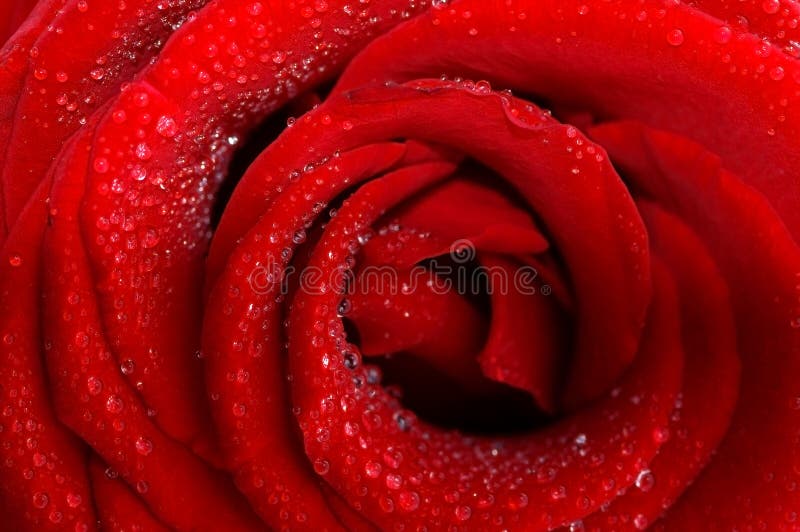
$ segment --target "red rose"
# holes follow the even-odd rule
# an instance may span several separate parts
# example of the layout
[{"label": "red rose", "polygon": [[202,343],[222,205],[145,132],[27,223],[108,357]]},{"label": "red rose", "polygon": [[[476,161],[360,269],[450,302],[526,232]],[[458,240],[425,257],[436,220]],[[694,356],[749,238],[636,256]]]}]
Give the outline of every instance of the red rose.
[{"label": "red rose", "polygon": [[0,513],[8,530],[187,529],[606,530],[800,529],[800,269],[797,167],[800,163],[800,4],[786,0],[744,2],[461,0],[260,1],[44,0],[2,8],[11,29],[29,13],[2,50],[0,85],[0,246]]}]

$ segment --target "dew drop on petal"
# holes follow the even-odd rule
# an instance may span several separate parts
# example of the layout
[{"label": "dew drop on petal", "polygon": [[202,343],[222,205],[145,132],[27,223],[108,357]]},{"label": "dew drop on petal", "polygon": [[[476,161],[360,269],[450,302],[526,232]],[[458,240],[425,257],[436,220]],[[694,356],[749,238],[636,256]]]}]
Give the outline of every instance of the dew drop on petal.
[{"label": "dew drop on petal", "polygon": [[569,528],[569,532],[582,532],[586,529],[585,528],[583,521],[579,520],[570,523]]},{"label": "dew drop on petal", "polygon": [[636,487],[643,492],[648,492],[652,489],[655,484],[655,478],[652,472],[647,469],[643,469],[638,475],[635,482]]},{"label": "dew drop on petal", "polygon": [[458,521],[466,521],[470,519],[472,515],[472,509],[468,506],[464,505],[460,505],[455,508],[455,516]]},{"label": "dew drop on petal", "polygon": [[36,508],[41,509],[45,508],[49,502],[49,496],[45,493],[41,492],[37,492],[33,494],[32,499],[33,506]]},{"label": "dew drop on petal", "polygon": [[108,396],[106,403],[106,410],[111,413],[114,414],[120,413],[124,409],[124,404],[121,398],[115,395]]},{"label": "dew drop on petal", "polygon": [[402,486],[402,478],[400,475],[393,473],[388,473],[386,476],[385,483],[388,488],[393,490],[398,489]]},{"label": "dew drop on petal", "polygon": [[107,159],[103,157],[98,157],[94,159],[93,167],[95,171],[102,174],[108,172],[109,168],[109,163]]},{"label": "dew drop on petal", "polygon": [[134,102],[137,107],[142,108],[149,106],[149,95],[144,92],[138,92],[134,97]]},{"label": "dew drop on petal", "polygon": [[76,508],[81,504],[82,500],[81,495],[74,493],[68,493],[66,497],[66,501],[68,505],[72,508]]},{"label": "dew drop on petal", "polygon": [[91,376],[87,378],[87,389],[90,395],[97,395],[101,392],[103,388],[103,384],[101,380],[96,377]]},{"label": "dew drop on petal", "polygon": [[733,33],[730,27],[726,26],[721,26],[714,31],[714,40],[719,44],[726,44],[732,40]]},{"label": "dew drop on petal", "polygon": [[419,495],[413,491],[405,491],[400,493],[398,497],[398,504],[401,509],[405,511],[410,512],[415,510],[419,507],[420,501]]},{"label": "dew drop on petal", "polygon": [[136,146],[135,150],[135,154],[138,159],[143,160],[148,160],[152,156],[152,152],[148,145],[144,143],[141,143]]},{"label": "dew drop on petal", "polygon": [[762,10],[767,14],[773,14],[777,13],[780,7],[780,0],[764,0],[762,3]]},{"label": "dew drop on petal", "polygon": [[171,117],[167,116],[162,116],[157,120],[156,127],[156,131],[162,136],[166,138],[170,138],[174,137],[177,133],[177,124],[175,120]]},{"label": "dew drop on petal", "polygon": [[318,458],[314,462],[314,470],[317,474],[322,475],[326,475],[330,470],[330,464],[328,460]]},{"label": "dew drop on petal", "polygon": [[382,470],[381,464],[373,461],[368,461],[365,465],[365,474],[370,478],[377,478],[380,474]]},{"label": "dew drop on petal", "polygon": [[677,28],[670,30],[667,34],[667,42],[672,46],[679,46],[683,44],[685,37],[683,31]]},{"label": "dew drop on petal", "polygon": [[780,66],[776,66],[770,70],[769,75],[771,79],[775,81],[779,81],[783,79],[785,75],[784,69]]},{"label": "dew drop on petal", "polygon": [[159,235],[158,230],[153,228],[148,228],[145,232],[142,239],[142,246],[149,249],[155,247],[159,243],[160,239]]}]

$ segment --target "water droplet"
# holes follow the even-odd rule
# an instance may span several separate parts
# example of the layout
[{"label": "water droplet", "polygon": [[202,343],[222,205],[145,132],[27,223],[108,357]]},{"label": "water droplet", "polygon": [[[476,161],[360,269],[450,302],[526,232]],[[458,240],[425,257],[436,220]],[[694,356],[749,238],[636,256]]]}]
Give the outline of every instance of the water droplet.
[{"label": "water droplet", "polygon": [[410,491],[402,491],[398,497],[398,504],[401,509],[408,512],[414,511],[418,508],[420,504],[420,500],[419,496],[416,492]]},{"label": "water droplet", "polygon": [[106,410],[113,414],[117,414],[121,412],[124,408],[124,404],[120,396],[112,395],[107,398],[106,404]]},{"label": "water droplet", "polygon": [[162,136],[166,138],[170,138],[174,137],[177,133],[178,128],[175,120],[171,117],[165,115],[160,117],[157,121],[156,126],[156,131]]},{"label": "water droplet", "polygon": [[95,171],[102,174],[108,172],[109,168],[109,163],[107,159],[103,157],[99,157],[94,159],[93,167]]},{"label": "water droplet", "polygon": [[100,394],[103,388],[103,384],[101,380],[96,377],[91,376],[87,378],[87,387],[89,394],[96,396],[96,395]]},{"label": "water droplet", "polygon": [[479,94],[487,95],[492,93],[492,88],[490,82],[484,80],[480,80],[475,83],[474,87],[474,91]]},{"label": "water droplet", "polygon": [[232,410],[233,415],[237,417],[243,417],[246,413],[246,406],[242,403],[237,403],[233,405]]},{"label": "water droplet", "polygon": [[563,485],[554,487],[550,490],[550,495],[551,499],[556,500],[560,500],[566,498],[566,489]]},{"label": "water droplet", "polygon": [[344,425],[344,431],[346,435],[350,437],[354,437],[358,435],[359,429],[358,425],[347,420]]},{"label": "water droplet", "polygon": [[655,427],[652,432],[653,440],[657,443],[662,444],[669,440],[670,436],[670,432],[668,428],[664,427]]},{"label": "water droplet", "polygon": [[295,233],[292,238],[292,242],[297,245],[299,245],[306,241],[306,235],[305,231],[301,230]]},{"label": "water droplet", "polygon": [[569,532],[583,532],[585,529],[584,524],[582,520],[578,520],[571,523],[570,522],[569,528]]},{"label": "water droplet", "polygon": [[149,103],[149,95],[144,92],[138,92],[134,97],[134,103],[137,107],[142,108],[146,107]]},{"label": "water droplet", "polygon": [[765,13],[769,14],[773,14],[777,13],[780,7],[780,0],[764,0],[762,3],[762,9]]},{"label": "water droplet", "polygon": [[472,509],[468,506],[464,505],[460,505],[455,508],[455,516],[458,521],[466,521],[470,519],[472,515]]},{"label": "water droplet", "polygon": [[635,482],[636,487],[640,489],[643,492],[648,492],[652,489],[655,484],[655,478],[652,472],[647,469],[643,469],[638,475]]},{"label": "water droplet", "polygon": [[648,519],[642,514],[638,514],[633,518],[633,523],[637,530],[642,530],[646,529],[649,523]]},{"label": "water droplet", "polygon": [[721,26],[715,30],[713,36],[715,41],[719,44],[726,44],[732,40],[733,33],[730,27],[726,26]]},{"label": "water droplet", "polygon": [[399,467],[402,460],[402,454],[395,451],[388,450],[383,454],[383,459],[387,466],[395,469]]},{"label": "water droplet", "polygon": [[9,264],[13,267],[17,267],[21,265],[23,261],[22,260],[21,256],[17,254],[12,254],[9,258]]},{"label": "water droplet", "polygon": [[683,31],[677,28],[669,31],[666,37],[668,43],[672,46],[679,46],[683,44],[685,37]]},{"label": "water droplet", "polygon": [[365,465],[365,474],[370,478],[377,478],[380,474],[382,470],[382,467],[380,463],[372,461],[368,461]]},{"label": "water droplet", "polygon": [[321,475],[325,475],[329,472],[330,468],[330,464],[328,460],[318,458],[314,462],[314,469],[317,474]]},{"label": "water droplet", "polygon": [[400,431],[406,431],[411,427],[411,422],[408,415],[407,415],[402,412],[398,412],[394,414],[394,419]]},{"label": "water droplet", "polygon": [[779,81],[783,79],[785,75],[784,68],[780,66],[776,66],[770,70],[769,75],[771,79],[775,81]]},{"label": "water droplet", "polygon": [[154,228],[150,228],[145,231],[142,240],[142,246],[149,249],[155,247],[158,243],[160,239],[158,230]]},{"label": "water droplet", "polygon": [[399,474],[393,473],[387,473],[385,480],[386,487],[393,490],[399,489],[402,485],[402,478]]},{"label": "water droplet", "polygon": [[134,165],[131,169],[130,174],[132,179],[140,182],[145,180],[147,176],[147,170],[141,165]]},{"label": "water droplet", "polygon": [[82,500],[81,495],[74,493],[68,493],[66,497],[66,501],[68,505],[72,508],[76,508],[81,504]]},{"label": "water droplet", "polygon": [[49,498],[47,494],[42,492],[37,492],[33,494],[32,499],[33,506],[36,508],[41,509],[45,508],[49,502]]},{"label": "water droplet", "polygon": [[89,336],[84,332],[80,331],[75,334],[74,341],[75,345],[80,348],[84,348],[88,346],[90,341]]},{"label": "water droplet", "polygon": [[33,73],[34,77],[38,80],[44,80],[47,78],[48,74],[47,70],[43,68],[36,68]]},{"label": "water droplet", "polygon": [[352,351],[345,351],[343,354],[343,359],[345,367],[351,370],[353,370],[358,367],[360,361],[358,354]]},{"label": "water droplet", "polygon": [[379,501],[379,504],[382,510],[387,513],[390,513],[394,511],[394,502],[392,498],[387,496],[382,496]]},{"label": "water droplet", "polygon": [[343,299],[339,304],[337,308],[337,312],[340,316],[344,316],[348,314],[352,310],[352,306],[351,302],[347,299]]},{"label": "water droplet", "polygon": [[135,154],[138,159],[143,160],[148,160],[152,155],[152,151],[146,143],[141,143],[136,146],[135,150]]},{"label": "water droplet", "polygon": [[129,375],[133,373],[135,368],[135,364],[133,360],[129,359],[126,359],[120,363],[120,371],[125,375]]}]

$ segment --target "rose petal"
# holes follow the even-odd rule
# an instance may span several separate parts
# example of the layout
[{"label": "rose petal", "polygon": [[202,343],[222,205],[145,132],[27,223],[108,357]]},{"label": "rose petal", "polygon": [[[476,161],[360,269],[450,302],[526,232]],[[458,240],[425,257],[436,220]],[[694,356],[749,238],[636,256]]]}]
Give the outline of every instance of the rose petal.
[{"label": "rose petal", "polygon": [[601,530],[609,528],[635,530],[654,522],[686,489],[708,463],[727,430],[738,398],[739,362],[736,350],[736,337],[727,287],[704,245],[692,231],[673,215],[646,201],[639,201],[655,254],[663,260],[675,279],[680,300],[681,318],[681,337],[686,354],[683,385],[679,405],[673,413],[668,427],[659,427],[651,437],[665,442],[657,456],[638,473],[635,485],[611,503],[608,508],[583,520],[586,530]]},{"label": "rose petal", "polygon": [[712,510],[715,522],[724,527],[731,527],[757,519],[769,529],[792,519],[793,508],[800,507],[799,493],[795,488],[799,475],[796,434],[800,416],[797,399],[800,395],[796,376],[800,370],[800,325],[797,292],[800,252],[779,217],[762,196],[723,168],[720,159],[698,145],[672,134],[623,123],[593,129],[593,137],[601,140],[631,181],[649,197],[657,198],[660,205],[681,217],[703,241],[728,284],[736,322],[742,379],[737,407],[726,438],[717,450],[714,459],[668,515],[668,523],[683,528],[701,525]]},{"label": "rose petal", "polygon": [[127,0],[122,10],[117,2],[87,2],[83,0],[48,0],[35,10],[42,14],[35,25],[13,39],[16,49],[10,52],[17,67],[4,72],[3,83],[8,98],[16,97],[3,117],[9,132],[0,145],[4,155],[0,181],[4,189],[5,226],[11,227],[33,191],[39,184],[67,138],[86,123],[87,119],[110,98],[116,96],[122,83],[130,80],[154,57],[173,30],[185,21],[188,13],[204,4],[207,0],[192,0],[178,3],[167,10],[150,0]]},{"label": "rose petal", "polygon": [[[650,438],[638,439],[636,448],[623,440],[630,436],[629,428],[617,433],[625,422],[646,434],[665,423],[681,378],[681,352],[677,345],[677,317],[671,283],[659,268],[658,291],[643,351],[613,397],[549,430],[516,439],[471,438],[430,427],[399,408],[397,401],[357,369],[351,379],[341,357],[348,348],[342,325],[331,316],[340,292],[323,277],[311,289],[297,293],[290,315],[290,366],[293,376],[293,398],[309,459],[326,465],[322,474],[339,491],[348,494],[350,505],[358,505],[369,518],[384,527],[391,525],[396,511],[406,524],[456,525],[471,520],[494,518],[497,525],[518,520],[543,526],[563,525],[597,507],[605,496],[598,478],[616,478],[620,484],[634,481],[630,469],[640,460],[649,460],[659,445]],[[328,226],[310,264],[325,270],[339,268],[337,250],[347,249],[348,242],[400,196],[413,192],[419,184],[407,181],[402,188],[380,179],[361,188]],[[509,494],[510,479],[527,467],[531,456],[539,456],[537,468],[554,471],[541,480],[530,474]],[[501,495],[504,508],[491,508],[491,513],[481,516],[472,504],[493,505]],[[316,319],[328,324],[328,332],[317,336],[308,328]],[[326,398],[339,398],[348,408],[325,408]],[[337,429],[356,426],[360,439]],[[461,502],[457,493],[459,487],[472,496]],[[559,484],[551,484],[559,472],[555,468],[563,469]],[[458,462],[450,465],[448,457],[459,456]],[[584,448],[587,442],[597,442],[597,447]],[[604,460],[591,453],[593,449],[603,454]],[[649,392],[639,397],[641,385]],[[566,445],[573,437],[577,447]],[[425,499],[425,506],[413,503]],[[357,489],[367,483],[366,491]]]},{"label": "rose petal", "polygon": [[[116,360],[105,336],[95,291],[96,283],[89,266],[77,215],[82,204],[76,198],[84,189],[89,157],[88,142],[93,131],[89,129],[76,138],[73,153],[83,155],[60,161],[64,166],[59,180],[52,186],[50,220],[44,239],[44,291],[48,299],[44,314],[46,343],[52,347],[46,353],[50,379],[49,388],[59,419],[83,439],[135,489],[161,520],[173,527],[223,526],[243,530],[257,526],[255,518],[223,475],[204,462],[154,423],[134,384],[128,380],[138,368],[128,370],[126,359]],[[193,502],[191,507],[181,503],[187,499]],[[175,415],[174,410],[161,415]],[[186,400],[185,391],[179,398]]]},{"label": "rose petal", "polygon": [[117,478],[118,473],[107,467],[99,459],[90,460],[89,471],[91,476],[93,501],[98,510],[100,526],[105,529],[118,530],[141,528],[146,530],[161,531],[165,532],[170,529],[157,520],[139,497],[121,480]]},{"label": "rose petal", "polygon": [[0,367],[2,387],[2,413],[0,487],[3,514],[11,528],[79,526],[90,526],[95,520],[88,480],[85,469],[85,447],[57,421],[52,410],[46,371],[42,364],[42,355],[40,322],[29,318],[38,315],[41,298],[41,239],[48,214],[45,200],[48,188],[41,186],[36,195],[37,200],[28,206],[3,247],[0,265],[0,353],[4,362]]},{"label": "rose petal", "polygon": [[651,0],[632,2],[619,0],[589,4],[581,0],[514,0],[499,2],[464,0],[437,10],[431,10],[374,43],[350,64],[337,85],[339,92],[377,81],[403,82],[412,79],[448,74],[490,80],[493,85],[532,94],[562,106],[590,111],[593,116],[634,119],[687,136],[721,155],[730,169],[768,198],[795,238],[800,237],[800,211],[797,207],[800,154],[795,145],[800,132],[799,108],[788,103],[796,97],[800,74],[800,63],[754,35],[732,28],[731,38],[719,38],[720,21],[701,14],[685,3]]}]

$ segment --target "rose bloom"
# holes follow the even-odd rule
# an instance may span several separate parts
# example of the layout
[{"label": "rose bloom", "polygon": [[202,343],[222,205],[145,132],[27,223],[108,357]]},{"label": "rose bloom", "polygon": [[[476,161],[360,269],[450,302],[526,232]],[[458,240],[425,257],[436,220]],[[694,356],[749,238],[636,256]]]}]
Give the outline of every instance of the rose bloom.
[{"label": "rose bloom", "polygon": [[800,1],[784,0],[3,0],[0,14],[0,286],[0,527],[4,530],[643,530],[800,530],[800,69]]}]

